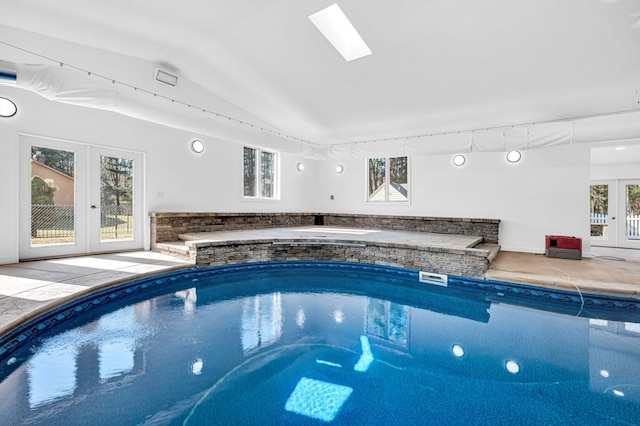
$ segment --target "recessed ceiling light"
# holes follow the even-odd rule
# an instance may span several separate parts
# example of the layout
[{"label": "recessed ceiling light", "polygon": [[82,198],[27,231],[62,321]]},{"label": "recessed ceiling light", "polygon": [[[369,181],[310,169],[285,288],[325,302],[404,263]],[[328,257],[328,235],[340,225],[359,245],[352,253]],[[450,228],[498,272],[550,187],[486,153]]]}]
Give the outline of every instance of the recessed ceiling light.
[{"label": "recessed ceiling light", "polygon": [[2,97],[0,97],[0,116],[3,117],[11,117],[17,113],[17,107],[15,103],[9,99]]},{"label": "recessed ceiling light", "polygon": [[341,164],[339,164],[335,166],[335,169],[336,173],[341,174],[344,170],[344,166]]},{"label": "recessed ceiling light", "polygon": [[196,139],[191,142],[191,148],[194,152],[199,154],[203,152],[205,148],[204,143],[200,140]]},{"label": "recessed ceiling light", "polygon": [[299,172],[302,172],[303,171],[305,166],[304,165],[302,162],[298,162],[300,163],[297,163],[296,168]]},{"label": "recessed ceiling light", "polygon": [[313,14],[308,17],[315,26],[344,58],[347,62],[372,54],[370,49],[337,4],[335,4]]},{"label": "recessed ceiling light", "polygon": [[466,160],[466,159],[463,155],[459,154],[458,154],[454,156],[452,161],[455,166],[461,166],[465,164]]},{"label": "recessed ceiling light", "polygon": [[508,162],[513,163],[519,162],[522,156],[520,152],[513,150],[515,151],[510,151],[508,152],[506,157]]}]

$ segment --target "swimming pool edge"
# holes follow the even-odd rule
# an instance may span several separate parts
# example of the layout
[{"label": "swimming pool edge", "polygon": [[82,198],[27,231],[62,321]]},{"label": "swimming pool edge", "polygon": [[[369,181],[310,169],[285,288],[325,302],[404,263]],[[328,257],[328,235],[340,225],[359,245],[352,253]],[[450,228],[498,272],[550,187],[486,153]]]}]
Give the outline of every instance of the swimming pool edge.
[{"label": "swimming pool edge", "polygon": [[[419,271],[390,265],[349,262],[323,261],[279,261],[232,264],[196,268],[192,265],[179,265],[160,272],[151,272],[134,277],[124,278],[91,287],[68,296],[55,300],[32,311],[17,320],[0,329],[0,357],[11,352],[26,341],[50,329],[58,321],[62,321],[73,315],[73,310],[81,311],[94,305],[100,305],[108,299],[117,298],[116,292],[127,293],[138,292],[150,287],[162,285],[166,280],[171,280],[176,276],[188,276],[189,272],[198,273],[232,272],[252,268],[256,270],[287,266],[300,267],[307,265],[318,267],[322,266],[363,271],[387,272],[391,275],[414,279],[418,284]],[[448,275],[450,287],[460,290],[468,289],[485,293],[486,300],[493,302],[512,302],[516,300],[539,299],[539,306],[531,305],[537,309],[542,309],[552,303],[563,303],[576,306],[577,316],[582,312],[586,301],[588,306],[598,309],[623,309],[637,311],[640,320],[640,298],[621,295],[612,295],[575,291],[550,287],[542,287],[528,284]],[[423,284],[431,289],[434,284]],[[63,316],[62,312],[71,313]],[[556,311],[565,314],[568,312]],[[49,324],[43,326],[48,320]]]}]

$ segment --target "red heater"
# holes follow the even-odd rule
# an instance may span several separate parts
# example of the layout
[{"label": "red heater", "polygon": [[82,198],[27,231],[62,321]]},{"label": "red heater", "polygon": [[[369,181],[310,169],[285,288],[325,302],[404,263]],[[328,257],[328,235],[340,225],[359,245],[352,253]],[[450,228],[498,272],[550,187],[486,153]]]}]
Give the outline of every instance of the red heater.
[{"label": "red heater", "polygon": [[577,237],[567,236],[546,235],[545,240],[545,256],[553,258],[560,258],[581,260],[582,256],[582,239]]}]

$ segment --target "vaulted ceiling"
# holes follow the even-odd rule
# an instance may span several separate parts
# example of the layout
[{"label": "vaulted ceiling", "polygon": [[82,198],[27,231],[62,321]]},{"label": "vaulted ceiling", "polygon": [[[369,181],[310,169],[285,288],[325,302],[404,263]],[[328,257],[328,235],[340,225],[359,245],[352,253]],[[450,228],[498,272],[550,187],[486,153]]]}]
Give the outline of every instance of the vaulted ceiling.
[{"label": "vaulted ceiling", "polygon": [[[0,0],[0,42],[14,29],[58,39],[162,65],[203,90],[200,94],[223,100],[216,107],[220,113],[261,124],[299,138],[321,144],[327,144],[508,125],[629,110],[635,107],[634,94],[640,87],[640,0],[574,1],[515,0],[511,1],[337,1],[374,54],[347,63],[309,21],[308,16],[335,2],[331,1],[294,1],[114,0],[92,1],[70,0]],[[17,60],[10,45],[0,43],[0,60]],[[91,61],[92,72],[100,73],[107,65],[99,59]],[[124,69],[118,81],[135,81],[140,76],[127,76]],[[35,52],[47,56],[52,52]]]}]

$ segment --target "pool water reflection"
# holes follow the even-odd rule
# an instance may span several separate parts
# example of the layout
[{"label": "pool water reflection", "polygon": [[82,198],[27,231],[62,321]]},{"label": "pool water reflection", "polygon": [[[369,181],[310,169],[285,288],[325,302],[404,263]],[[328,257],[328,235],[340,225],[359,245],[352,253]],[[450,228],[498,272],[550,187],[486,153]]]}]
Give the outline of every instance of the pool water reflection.
[{"label": "pool water reflection", "polygon": [[59,325],[3,356],[0,368],[0,424],[500,424],[640,424],[640,320],[635,312],[576,316],[496,300],[495,292],[453,286],[448,288],[419,284],[416,271],[358,266],[344,267],[310,263],[192,273],[129,299],[114,298],[113,302]]}]

